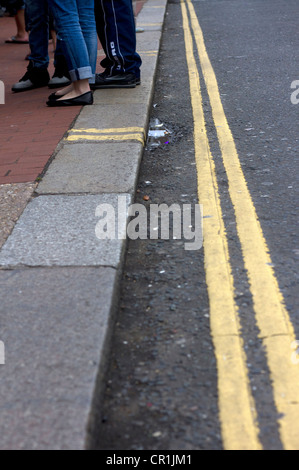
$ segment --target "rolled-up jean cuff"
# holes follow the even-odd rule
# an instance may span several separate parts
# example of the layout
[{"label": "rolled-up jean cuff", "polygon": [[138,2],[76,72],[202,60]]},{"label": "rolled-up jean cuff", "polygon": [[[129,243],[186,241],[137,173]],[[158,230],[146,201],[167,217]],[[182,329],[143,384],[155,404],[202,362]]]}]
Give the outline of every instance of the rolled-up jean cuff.
[{"label": "rolled-up jean cuff", "polygon": [[70,73],[71,80],[72,82],[85,79],[91,79],[95,76],[94,75],[90,66],[86,66],[88,67],[84,67],[72,70],[68,73]]}]

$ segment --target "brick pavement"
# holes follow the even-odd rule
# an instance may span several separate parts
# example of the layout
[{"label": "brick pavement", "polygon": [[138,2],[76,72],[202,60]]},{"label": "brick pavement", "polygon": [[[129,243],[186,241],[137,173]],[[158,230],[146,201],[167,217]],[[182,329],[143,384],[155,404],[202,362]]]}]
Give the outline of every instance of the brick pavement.
[{"label": "brick pavement", "polygon": [[[28,62],[25,61],[25,57],[29,51],[29,45],[19,45],[5,44],[5,40],[15,34],[14,18],[0,18],[0,80],[4,81],[6,92],[5,105],[0,105],[0,184],[34,182],[44,170],[60,141],[80,112],[81,108],[71,108],[63,109],[55,108],[51,109],[46,106],[46,101],[50,92],[47,87],[18,94],[11,93],[11,86],[24,75]],[[51,63],[48,71],[53,72],[53,46],[49,43],[50,59]],[[137,1],[137,13],[139,13],[145,1]],[[102,56],[99,52],[99,62]]]},{"label": "brick pavement", "polygon": [[[6,89],[5,104],[0,106],[0,184],[24,182],[33,182],[43,170],[59,142],[81,109],[47,109],[46,100],[49,94],[49,88],[44,88],[19,94],[13,94],[10,87],[24,75],[28,63],[24,59],[29,50],[28,45],[19,45],[5,44],[5,40],[15,32],[14,18],[0,18],[0,73]],[[51,59],[53,58],[52,46],[50,43],[49,47]]]}]

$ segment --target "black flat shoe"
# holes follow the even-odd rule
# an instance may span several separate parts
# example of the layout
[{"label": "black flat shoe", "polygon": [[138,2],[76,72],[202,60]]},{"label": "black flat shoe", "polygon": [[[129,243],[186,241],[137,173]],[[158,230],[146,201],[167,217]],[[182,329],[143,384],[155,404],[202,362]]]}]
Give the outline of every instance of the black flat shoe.
[{"label": "black flat shoe", "polygon": [[90,85],[92,90],[104,89],[125,88],[134,88],[141,83],[140,78],[136,78],[135,74],[131,73],[124,73],[116,74],[111,76],[106,71],[100,74],[96,74],[95,83]]},{"label": "black flat shoe", "polygon": [[58,99],[62,97],[54,97],[55,93],[50,96],[48,101],[47,104],[49,107],[60,107],[75,106],[79,106],[92,105],[93,103],[93,93],[90,91],[86,93],[74,98],[70,99]]},{"label": "black flat shoe", "polygon": [[61,98],[63,98],[64,95],[57,95],[57,93],[55,92],[51,94],[50,94],[48,98],[48,101],[55,101]]},{"label": "black flat shoe", "polygon": [[49,94],[48,101],[55,101],[63,96],[63,95],[61,96],[57,95],[55,91],[54,94],[53,92],[50,96]]}]

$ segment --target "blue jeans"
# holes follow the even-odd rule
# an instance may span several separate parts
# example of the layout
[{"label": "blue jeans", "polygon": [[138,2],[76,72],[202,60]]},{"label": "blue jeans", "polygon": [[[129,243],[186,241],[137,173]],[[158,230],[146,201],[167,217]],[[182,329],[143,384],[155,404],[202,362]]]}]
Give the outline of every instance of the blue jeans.
[{"label": "blue jeans", "polygon": [[[39,68],[47,69],[49,64],[48,46],[49,40],[49,19],[48,0],[25,0],[27,29],[30,31],[29,35],[30,51],[29,60],[33,63],[34,67]],[[63,57],[63,52],[61,46],[60,41],[57,41],[57,45],[55,53],[54,66],[62,55]]]},{"label": "blue jeans", "polygon": [[73,82],[78,80],[89,79],[91,83],[95,81],[95,76],[97,56],[97,37],[94,10],[94,0],[49,0],[49,4],[53,14],[59,37],[62,41],[62,44],[68,64],[70,76]]},{"label": "blue jeans", "polygon": [[133,9],[132,0],[95,0],[95,11],[98,35],[104,50],[106,57],[101,64],[111,75],[121,73],[134,73],[136,78],[140,78],[140,67],[142,63],[140,56],[136,51],[136,29]]}]

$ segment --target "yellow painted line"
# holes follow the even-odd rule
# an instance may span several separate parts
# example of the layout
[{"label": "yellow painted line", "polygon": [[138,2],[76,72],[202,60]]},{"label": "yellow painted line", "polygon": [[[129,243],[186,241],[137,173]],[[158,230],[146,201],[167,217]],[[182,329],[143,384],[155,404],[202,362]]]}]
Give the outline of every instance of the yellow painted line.
[{"label": "yellow painted line", "polygon": [[118,134],[112,135],[114,134],[101,135],[91,134],[69,135],[65,140],[70,142],[83,141],[81,140],[88,141],[101,142],[110,141],[132,141],[132,140],[140,142],[141,142],[143,146],[145,142],[144,136],[141,134],[135,134],[131,133],[133,134]]},{"label": "yellow painted line", "polygon": [[138,51],[140,55],[145,55],[149,57],[155,57],[157,56],[157,52],[148,52],[144,53],[140,51]]},{"label": "yellow painted line", "polygon": [[187,2],[202,69],[212,109],[213,116],[223,157],[223,161],[228,178],[230,196],[234,207],[238,233],[252,294],[256,319],[265,348],[272,381],[274,397],[277,410],[280,415],[279,424],[280,434],[283,445],[286,450],[299,450],[299,365],[292,362],[292,345],[296,339],[294,329],[287,310],[276,278],[268,248],[239,160],[236,147],[223,109],[216,77],[207,53],[202,32],[193,6],[190,0],[186,0]]},{"label": "yellow painted line", "polygon": [[218,187],[213,160],[206,131],[199,77],[193,51],[193,42],[188,19],[186,5],[182,1],[181,6],[182,10],[187,62],[188,66],[192,106],[194,122],[194,136],[195,152],[198,175],[198,187],[199,201],[203,206],[206,217],[204,221],[204,245],[206,278],[210,304],[210,315],[211,329],[217,363],[218,377],[219,413],[224,449],[231,450],[258,450],[262,449],[258,436],[258,428],[254,401],[251,393],[242,339],[240,333],[240,326],[237,307],[234,301],[234,284],[229,257],[228,244],[223,221]]},{"label": "yellow painted line", "polygon": [[132,132],[135,133],[137,132],[142,133],[145,135],[145,129],[142,127],[127,127],[125,128],[112,128],[102,129],[92,128],[76,129],[72,129],[68,132],[80,133],[84,133],[93,134],[91,133],[100,134],[107,134],[130,133]]}]

